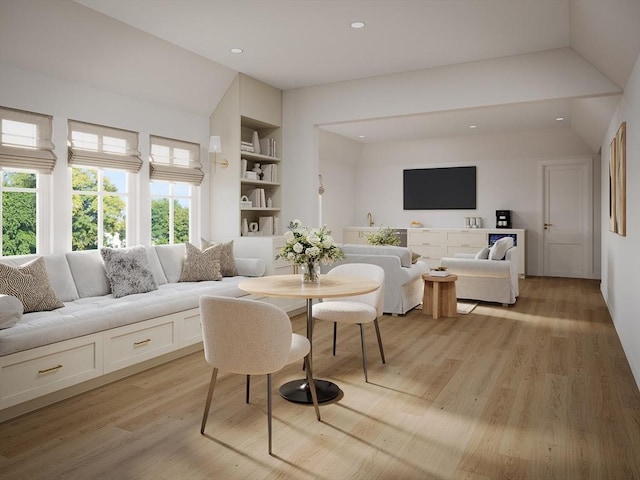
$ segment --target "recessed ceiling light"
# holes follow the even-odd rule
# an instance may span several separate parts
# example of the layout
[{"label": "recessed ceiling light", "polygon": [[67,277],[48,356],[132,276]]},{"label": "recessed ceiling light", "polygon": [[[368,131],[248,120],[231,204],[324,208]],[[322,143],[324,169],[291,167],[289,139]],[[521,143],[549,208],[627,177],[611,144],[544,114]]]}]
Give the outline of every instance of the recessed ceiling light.
[{"label": "recessed ceiling light", "polygon": [[363,135],[359,135],[358,138],[365,138],[365,136]]},{"label": "recessed ceiling light", "polygon": [[556,117],[555,120],[558,121],[563,121],[564,119],[564,117]]},{"label": "recessed ceiling light", "polygon": [[477,125],[469,125],[470,130],[471,129],[473,129],[477,128]]},{"label": "recessed ceiling light", "polygon": [[239,48],[231,48],[230,51],[235,54],[239,54],[243,53],[243,49]]},{"label": "recessed ceiling light", "polygon": [[358,29],[365,27],[365,23],[361,21],[355,21],[350,24],[351,28]]}]

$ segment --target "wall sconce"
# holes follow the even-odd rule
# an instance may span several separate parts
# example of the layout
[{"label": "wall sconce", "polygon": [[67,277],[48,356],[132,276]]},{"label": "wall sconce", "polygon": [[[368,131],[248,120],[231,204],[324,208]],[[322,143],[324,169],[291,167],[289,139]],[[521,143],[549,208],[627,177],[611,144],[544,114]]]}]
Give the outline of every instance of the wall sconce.
[{"label": "wall sconce", "polygon": [[220,165],[224,169],[228,168],[229,164],[228,160],[224,158],[221,162],[217,160],[217,154],[222,152],[221,141],[220,136],[210,136],[209,152],[215,154],[215,158],[214,163],[216,165]]}]

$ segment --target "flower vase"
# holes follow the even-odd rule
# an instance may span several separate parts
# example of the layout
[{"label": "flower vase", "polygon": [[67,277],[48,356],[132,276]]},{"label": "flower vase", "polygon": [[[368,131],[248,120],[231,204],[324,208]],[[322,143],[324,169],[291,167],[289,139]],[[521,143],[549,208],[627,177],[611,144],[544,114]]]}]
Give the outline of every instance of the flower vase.
[{"label": "flower vase", "polygon": [[309,262],[307,263],[301,264],[299,269],[301,273],[301,277],[302,283],[309,283],[311,284],[320,282],[320,266],[319,262]]}]

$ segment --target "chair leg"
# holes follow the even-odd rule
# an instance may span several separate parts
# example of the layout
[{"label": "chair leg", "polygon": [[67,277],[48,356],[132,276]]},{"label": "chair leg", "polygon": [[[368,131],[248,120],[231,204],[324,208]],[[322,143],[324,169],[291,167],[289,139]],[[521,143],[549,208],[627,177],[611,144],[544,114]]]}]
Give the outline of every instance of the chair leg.
[{"label": "chair leg", "polygon": [[250,375],[247,375],[246,378],[246,403],[249,404],[250,402]]},{"label": "chair leg", "polygon": [[201,426],[201,434],[204,434],[205,427],[209,412],[210,406],[215,385],[217,377],[218,369],[214,368],[212,374],[208,391],[203,418]]},{"label": "chair leg", "polygon": [[378,319],[377,318],[374,320],[374,324],[377,336],[379,348],[381,356],[382,362],[384,364],[386,363],[381,337]]},{"label": "chair leg", "polygon": [[337,322],[334,322],[333,327],[333,356],[337,355],[336,354],[336,348],[337,330]]},{"label": "chair leg", "polygon": [[271,374],[267,374],[267,385],[268,393],[267,391],[268,414],[268,450],[270,456],[272,453],[272,406],[271,383],[272,378]]},{"label": "chair leg", "polygon": [[364,326],[363,324],[359,324],[361,334],[362,356],[363,363],[363,367],[365,378],[365,382],[369,383],[368,382],[367,363],[365,344],[365,339]]},{"label": "chair leg", "polygon": [[310,365],[309,356],[307,355],[304,360],[306,367],[307,381],[309,385],[310,393],[311,391],[312,400],[318,421],[322,420],[321,419],[319,408],[318,401],[315,384],[313,378]]}]

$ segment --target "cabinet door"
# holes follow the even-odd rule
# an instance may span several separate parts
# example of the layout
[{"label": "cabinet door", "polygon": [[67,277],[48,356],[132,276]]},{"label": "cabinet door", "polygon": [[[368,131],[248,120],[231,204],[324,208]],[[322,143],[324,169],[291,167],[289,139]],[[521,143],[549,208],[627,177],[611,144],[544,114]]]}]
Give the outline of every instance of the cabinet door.
[{"label": "cabinet door", "polygon": [[360,240],[359,237],[360,232],[355,230],[346,230],[346,228],[343,232],[343,243],[348,244],[358,244]]},{"label": "cabinet door", "polygon": [[483,247],[487,246],[487,235],[485,232],[471,231],[457,231],[453,232],[448,232],[447,237],[447,243],[450,245],[457,245],[465,247],[474,246],[472,247],[477,247],[476,251]]},{"label": "cabinet door", "polygon": [[445,245],[447,242],[447,233],[444,231],[435,231],[423,230],[421,231],[412,231],[408,233],[408,241],[411,246],[420,245]]}]

